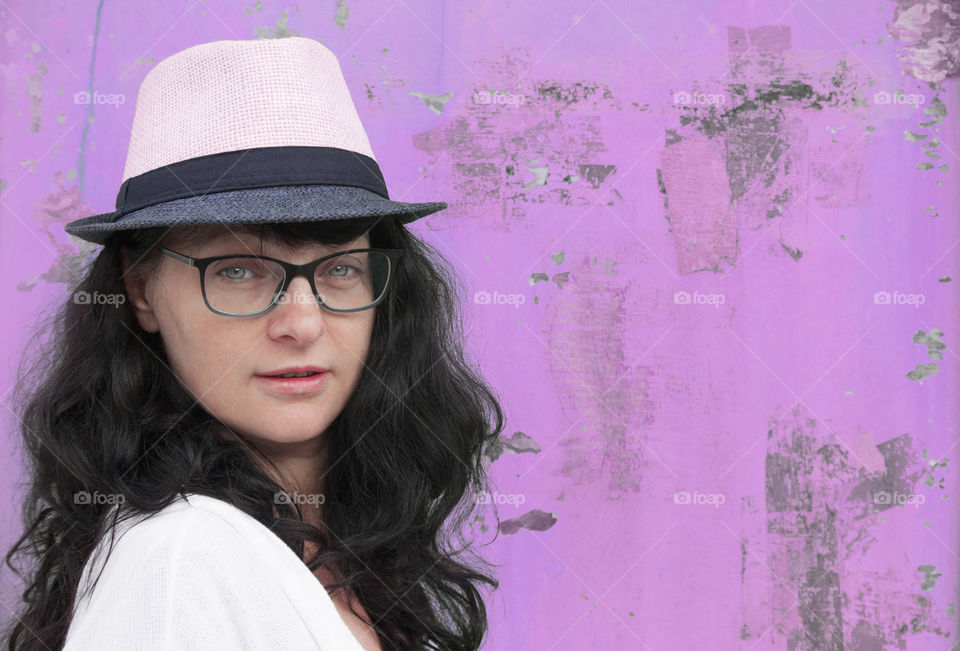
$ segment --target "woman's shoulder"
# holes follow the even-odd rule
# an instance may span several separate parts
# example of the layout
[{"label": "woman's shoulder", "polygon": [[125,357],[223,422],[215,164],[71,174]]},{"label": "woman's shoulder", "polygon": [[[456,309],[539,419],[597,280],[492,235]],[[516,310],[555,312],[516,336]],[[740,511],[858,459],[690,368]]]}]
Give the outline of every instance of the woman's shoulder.
[{"label": "woman's shoulder", "polygon": [[158,582],[169,584],[188,581],[202,574],[214,571],[220,574],[222,579],[238,572],[247,570],[257,555],[248,549],[252,527],[259,524],[250,516],[228,503],[208,496],[188,494],[177,498],[161,510],[149,513],[121,509],[115,520],[117,506],[108,514],[106,529],[86,564],[78,588],[78,600],[104,580],[115,582],[122,577],[132,580],[142,580],[146,575]]},{"label": "woman's shoulder", "polygon": [[[308,580],[313,575],[283,542],[251,516],[231,504],[212,497],[188,493],[155,513],[127,513],[102,539],[84,569],[78,589],[73,618],[68,634],[66,649],[83,649],[95,645],[121,645],[114,648],[274,648],[277,641],[306,645],[289,648],[314,648],[313,644],[336,633],[340,627],[324,612],[333,608],[319,582]],[[185,647],[182,638],[189,634],[197,638]],[[157,641],[165,646],[137,646]],[[306,618],[315,620],[305,626]]]},{"label": "woman's shoulder", "polygon": [[256,520],[233,505],[218,499],[204,495],[190,494],[177,498],[161,510],[149,513],[121,509],[120,517],[114,522],[115,509],[107,515],[108,525],[90,560],[90,566],[101,564],[115,555],[119,562],[131,561],[141,565],[148,555],[176,556],[182,561],[201,556],[205,553],[228,549],[235,553],[230,556],[238,556],[254,527],[260,526]]},{"label": "woman's shoulder", "polygon": [[260,525],[253,517],[228,502],[206,495],[187,494],[176,497],[169,505],[158,511],[150,513],[128,511],[118,523],[116,530],[118,537],[129,536],[141,544],[155,545],[165,544],[172,538],[190,538],[199,544],[214,543],[224,538],[244,538],[251,528]]}]

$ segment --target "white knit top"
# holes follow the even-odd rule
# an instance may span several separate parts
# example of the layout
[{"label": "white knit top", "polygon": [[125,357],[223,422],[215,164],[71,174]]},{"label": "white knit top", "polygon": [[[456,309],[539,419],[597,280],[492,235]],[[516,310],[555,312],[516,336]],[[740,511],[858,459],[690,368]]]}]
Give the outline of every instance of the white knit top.
[{"label": "white knit top", "polygon": [[[187,494],[153,516],[140,515],[118,524],[112,552],[104,565],[104,553],[112,537],[105,535],[84,568],[73,618],[63,651],[138,650],[219,650],[296,651],[300,650],[363,651],[319,580],[296,554],[260,522],[227,502],[202,495]],[[85,589],[102,567],[103,571],[92,591]]]}]

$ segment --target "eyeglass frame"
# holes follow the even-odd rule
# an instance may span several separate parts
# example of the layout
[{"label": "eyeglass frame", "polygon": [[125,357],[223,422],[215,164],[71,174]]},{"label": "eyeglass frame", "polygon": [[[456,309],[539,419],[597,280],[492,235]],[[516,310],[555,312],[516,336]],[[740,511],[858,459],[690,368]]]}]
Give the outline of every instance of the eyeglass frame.
[{"label": "eyeglass frame", "polygon": [[[394,274],[394,267],[403,253],[403,249],[367,248],[360,248],[338,251],[304,264],[296,264],[267,256],[251,254],[240,254],[224,255],[201,258],[195,258],[161,246],[159,250],[170,257],[198,269],[200,275],[201,293],[206,307],[215,314],[231,318],[250,318],[260,316],[272,310],[279,303],[280,299],[287,291],[294,277],[303,276],[307,279],[314,297],[320,306],[334,313],[355,313],[373,308],[386,297]],[[211,264],[220,260],[237,258],[258,259],[267,260],[278,264],[284,270],[284,277],[278,286],[268,307],[256,313],[239,315],[222,312],[212,307],[206,295],[205,284],[205,270]],[[347,254],[359,252],[375,252],[384,254],[388,257],[390,266],[386,284],[379,298],[368,306],[343,310],[330,307],[323,302],[316,287],[314,275],[318,266],[326,260]]]}]

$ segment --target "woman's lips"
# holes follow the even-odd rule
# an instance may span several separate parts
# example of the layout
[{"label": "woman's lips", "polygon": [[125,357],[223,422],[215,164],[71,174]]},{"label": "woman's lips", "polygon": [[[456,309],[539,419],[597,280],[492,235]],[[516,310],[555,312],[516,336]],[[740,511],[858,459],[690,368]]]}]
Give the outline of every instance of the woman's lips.
[{"label": "woman's lips", "polygon": [[280,377],[259,375],[255,376],[258,381],[272,392],[287,394],[300,394],[315,393],[321,390],[326,383],[330,373],[329,371],[305,377],[292,377],[284,378]]}]

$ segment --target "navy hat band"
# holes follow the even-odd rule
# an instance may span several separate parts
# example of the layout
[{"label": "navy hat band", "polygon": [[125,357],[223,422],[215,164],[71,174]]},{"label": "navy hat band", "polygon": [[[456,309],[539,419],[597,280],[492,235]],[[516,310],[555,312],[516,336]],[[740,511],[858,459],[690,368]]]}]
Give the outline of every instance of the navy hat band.
[{"label": "navy hat band", "polygon": [[119,190],[116,203],[116,218],[154,204],[216,192],[264,187],[309,184],[351,186],[367,189],[389,200],[385,182],[377,162],[372,158],[363,154],[335,147],[311,146],[277,146],[254,148],[211,154],[181,161],[154,169],[124,181]]}]

